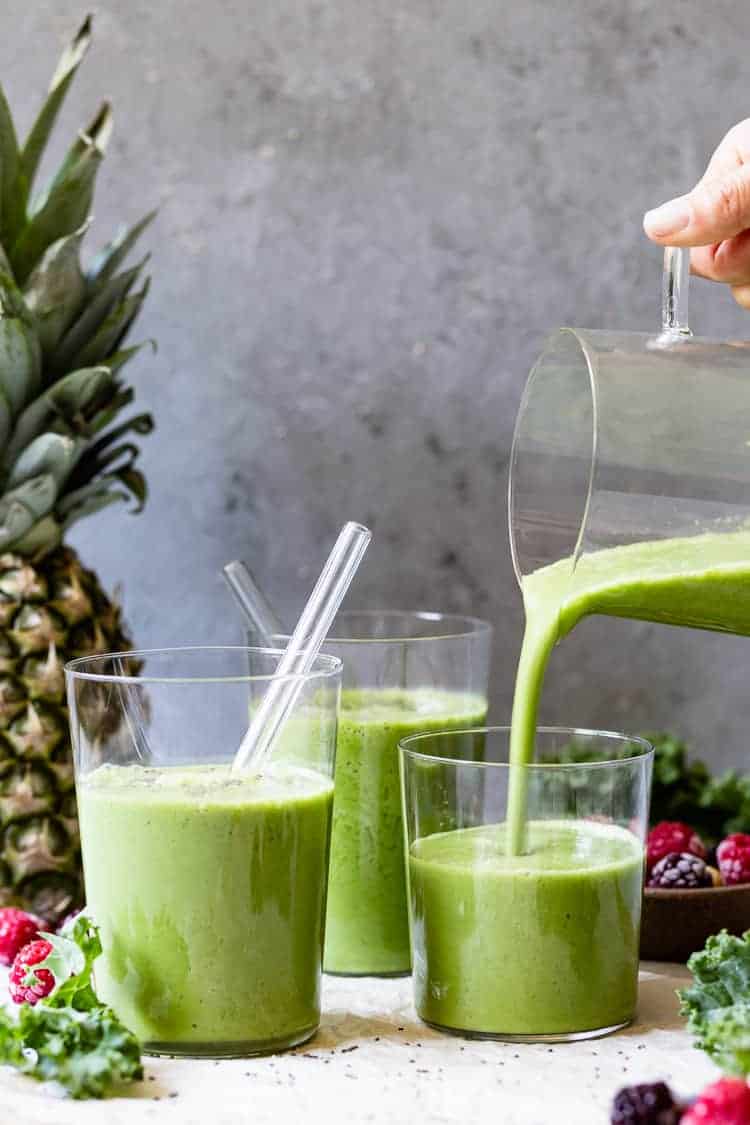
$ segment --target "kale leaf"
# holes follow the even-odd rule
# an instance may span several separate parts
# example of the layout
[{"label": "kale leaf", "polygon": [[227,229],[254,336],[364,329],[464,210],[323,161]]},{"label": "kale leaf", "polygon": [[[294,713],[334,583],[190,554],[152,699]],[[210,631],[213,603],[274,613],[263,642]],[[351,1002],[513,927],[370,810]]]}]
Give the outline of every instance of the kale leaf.
[{"label": "kale leaf", "polygon": [[687,963],[693,977],[693,985],[679,992],[682,1014],[688,1016],[688,1028],[696,1037],[696,1045],[705,1051],[725,1073],[741,1076],[750,1075],[750,930],[742,938],[733,936],[724,930],[708,938],[704,950],[694,953]]},{"label": "kale leaf", "polygon": [[41,934],[53,947],[46,959],[33,967],[33,973],[44,967],[51,971],[56,981],[54,991],[34,1005],[22,1004],[13,1012],[0,1007],[0,1062],[8,1064],[37,1079],[58,1081],[74,1098],[101,1098],[115,1082],[142,1078],[143,1072],[138,1041],[109,1007],[99,1002],[92,986],[92,967],[101,950],[98,928],[86,915],[80,915],[59,934]]}]

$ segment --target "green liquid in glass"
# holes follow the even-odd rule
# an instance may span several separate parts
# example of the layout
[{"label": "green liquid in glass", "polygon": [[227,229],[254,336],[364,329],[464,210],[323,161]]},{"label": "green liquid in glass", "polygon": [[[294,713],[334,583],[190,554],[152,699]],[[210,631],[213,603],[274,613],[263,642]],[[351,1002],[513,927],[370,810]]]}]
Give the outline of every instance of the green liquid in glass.
[{"label": "green liquid in glass", "polygon": [[335,791],[325,949],[325,971],[346,974],[381,974],[409,972],[410,957],[403,832],[397,743],[403,738],[416,733],[479,726],[485,722],[487,705],[483,696],[427,688],[407,689],[344,690],[338,730]]},{"label": "green liquid in glass", "polygon": [[155,768],[104,765],[81,780],[78,795],[88,909],[101,928],[104,953],[95,970],[97,993],[150,1049],[198,1054],[242,1054],[287,1046],[306,1039],[318,1027],[326,869],[333,788],[327,779],[312,771],[283,765],[270,767],[261,778],[232,774],[228,766]]},{"label": "green liquid in glass", "polygon": [[411,846],[410,871],[415,958],[413,967],[417,1008],[422,1019],[442,1027],[486,1034],[523,1035],[576,1033],[617,1026],[631,1019],[636,999],[639,925],[643,860],[639,841],[625,829],[579,821],[532,821],[527,824],[527,852],[522,856],[507,856],[505,825],[491,825],[422,837]]}]

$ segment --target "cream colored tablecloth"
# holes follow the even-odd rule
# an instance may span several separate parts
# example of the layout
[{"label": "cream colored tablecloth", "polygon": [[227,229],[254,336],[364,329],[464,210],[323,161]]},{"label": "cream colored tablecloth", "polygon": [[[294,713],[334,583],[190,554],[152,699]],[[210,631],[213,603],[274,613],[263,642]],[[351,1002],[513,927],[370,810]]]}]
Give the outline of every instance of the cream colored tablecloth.
[{"label": "cream colored tablecloth", "polygon": [[680,1018],[674,991],[686,976],[684,967],[644,964],[641,974],[639,1019],[634,1026],[609,1038],[576,1044],[520,1046],[447,1037],[430,1030],[417,1020],[411,1001],[411,982],[407,979],[390,980],[325,978],[323,1025],[314,1040],[292,1053],[261,1059],[221,1061],[146,1059],[146,1080],[107,1102],[74,1103],[8,1069],[0,1069],[0,1125],[143,1125],[155,1122],[167,1125],[287,1125],[557,1125],[606,1125],[611,1097],[621,1084],[665,1078],[682,1094],[696,1091],[717,1073],[706,1057],[693,1048]]}]

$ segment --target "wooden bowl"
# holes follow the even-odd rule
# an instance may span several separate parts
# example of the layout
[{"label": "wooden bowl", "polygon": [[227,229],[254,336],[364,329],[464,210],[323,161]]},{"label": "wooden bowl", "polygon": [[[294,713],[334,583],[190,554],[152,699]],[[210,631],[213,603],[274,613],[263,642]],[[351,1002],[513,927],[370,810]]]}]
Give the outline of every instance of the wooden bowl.
[{"label": "wooden bowl", "polygon": [[643,960],[685,962],[692,953],[702,949],[708,937],[724,929],[740,937],[750,927],[750,884],[690,889],[668,889],[648,888],[644,889],[640,953]]}]

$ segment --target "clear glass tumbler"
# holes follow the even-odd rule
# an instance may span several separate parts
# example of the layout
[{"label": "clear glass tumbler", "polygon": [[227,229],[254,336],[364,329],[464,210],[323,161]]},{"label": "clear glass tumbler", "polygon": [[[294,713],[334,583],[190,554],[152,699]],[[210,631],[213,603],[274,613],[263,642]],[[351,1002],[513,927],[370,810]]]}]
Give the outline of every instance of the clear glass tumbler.
[{"label": "clear glass tumbler", "polygon": [[[628,1024],[636,1010],[640,917],[653,750],[646,741],[616,734],[569,729],[540,728],[537,733],[538,762],[524,767],[527,796],[526,847],[522,855],[507,855],[508,727],[418,735],[401,741],[402,790],[407,843],[414,992],[418,1016],[436,1028],[469,1036],[525,1041],[562,1041],[601,1036]],[[550,762],[574,743],[586,763],[560,764]]]},{"label": "clear glass tumbler", "polygon": [[398,740],[417,732],[473,725],[486,721],[491,626],[476,618],[419,612],[375,611],[339,613],[324,650],[342,659],[344,687],[338,731],[336,776],[324,967],[327,972],[355,975],[384,975],[408,973],[411,966],[398,763]]},{"label": "clear glass tumbler", "polygon": [[310,673],[292,678],[301,684],[295,707],[262,774],[231,771],[232,758],[248,725],[249,714],[265,693],[281,654],[273,650],[242,648],[191,648],[116,654],[75,660],[66,667],[88,913],[101,928],[103,955],[96,967],[96,990],[151,1052],[197,1056],[241,1056],[289,1048],[311,1037],[318,1025],[337,715],[340,697],[341,661],[320,655]]}]

